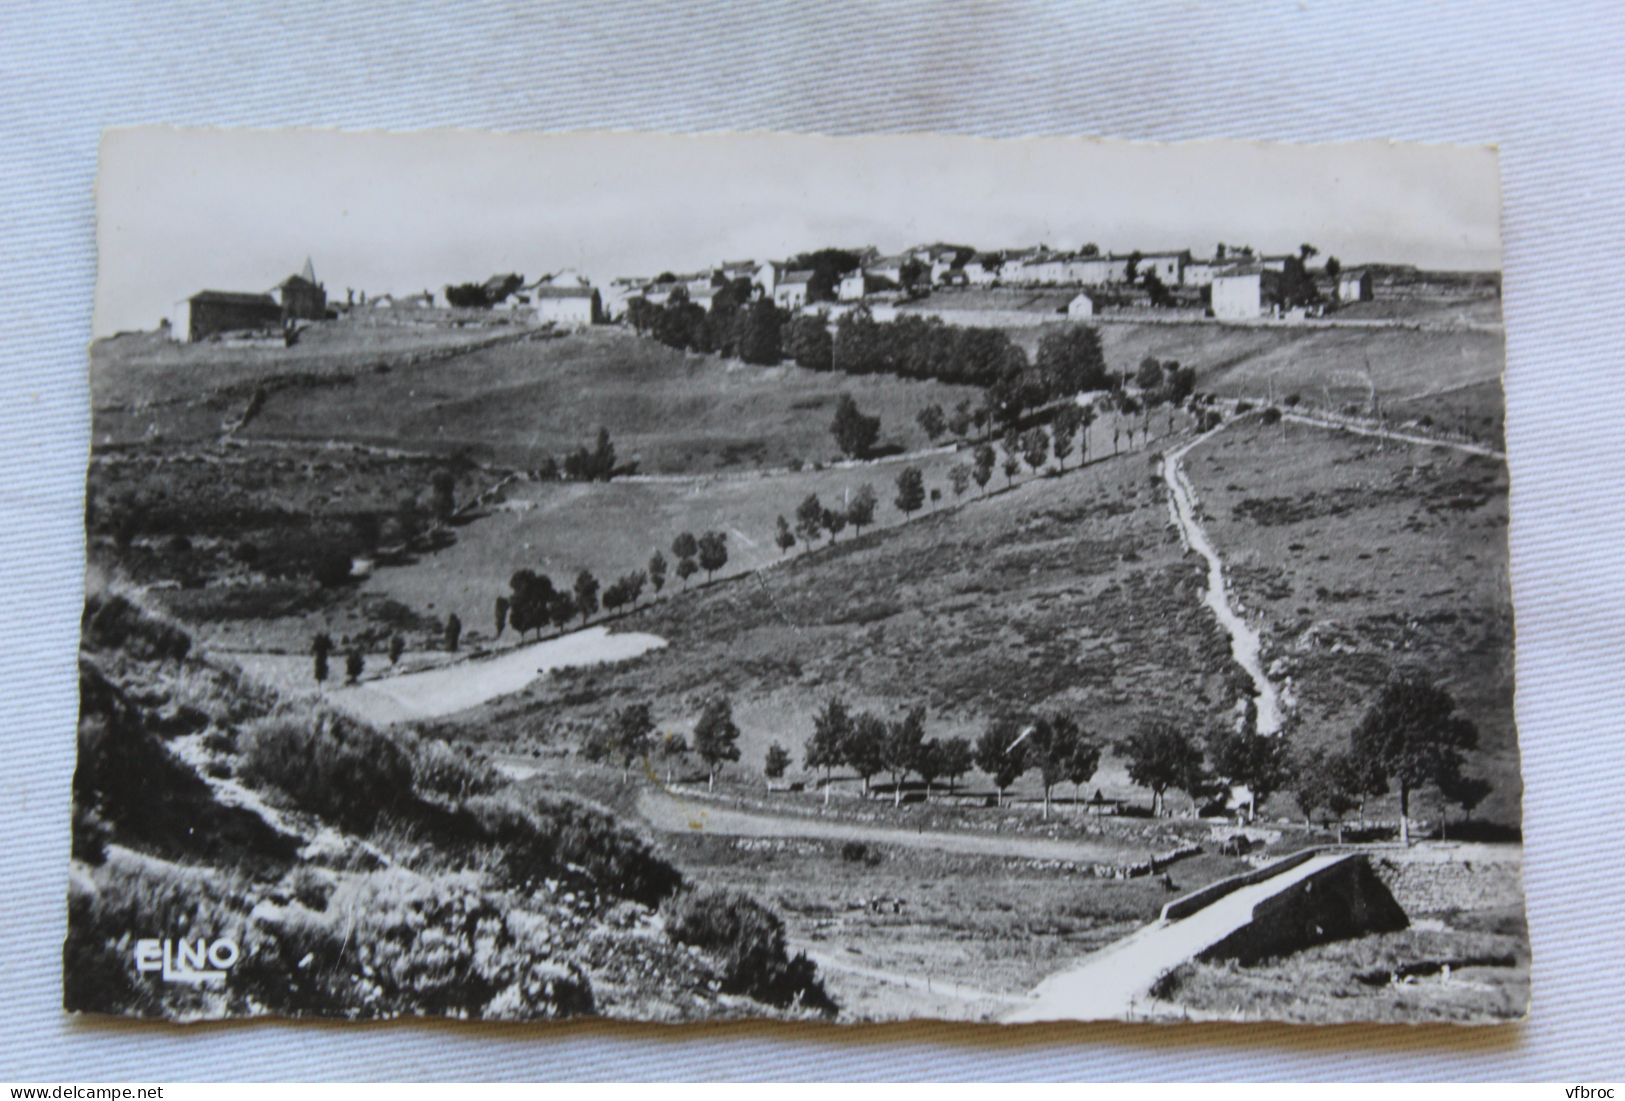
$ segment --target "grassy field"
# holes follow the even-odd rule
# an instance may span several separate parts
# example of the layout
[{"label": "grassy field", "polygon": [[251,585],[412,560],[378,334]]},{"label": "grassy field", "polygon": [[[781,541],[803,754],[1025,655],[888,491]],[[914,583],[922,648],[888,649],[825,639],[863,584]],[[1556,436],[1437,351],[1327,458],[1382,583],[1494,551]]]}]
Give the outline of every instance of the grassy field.
[{"label": "grassy field", "polygon": [[[673,480],[624,480],[603,484],[520,482],[508,489],[505,502],[458,530],[456,544],[408,565],[376,572],[357,589],[357,600],[384,599],[442,614],[453,610],[476,632],[488,633],[492,603],[517,568],[532,568],[566,584],[582,568],[605,581],[645,567],[657,548],[674,568],[670,545],[677,533],[719,530],[728,535],[729,561],[719,577],[751,570],[789,557],[775,544],[776,518],[781,514],[794,526],[796,508],[809,493],[828,506],[839,507],[864,484],[872,486],[879,501],[875,528],[890,527],[907,519],[895,504],[897,474],[907,465],[919,466],[925,477],[929,510],[955,501],[948,474],[951,467],[971,462],[970,450],[929,454],[912,461]],[[1102,420],[1090,432],[1093,452],[1111,451],[1111,426]],[[669,577],[667,594],[683,589],[674,574]],[[1007,481],[999,472],[988,488],[996,489]],[[838,537],[839,543],[856,537],[850,528]],[[799,541],[789,554],[803,554],[807,546]],[[941,501],[931,506],[928,494],[940,491]],[[979,494],[973,483],[966,498]]]},{"label": "grassy field", "polygon": [[516,329],[509,325],[454,327],[388,326],[336,320],[307,327],[296,344],[285,348],[280,341],[232,344],[219,342],[179,343],[152,333],[128,333],[94,342],[90,355],[93,404],[97,409],[155,405],[196,399],[200,393],[246,388],[293,373],[321,376],[347,375],[416,353],[469,346]]},{"label": "grassy field", "polygon": [[[1129,455],[1046,479],[885,532],[865,534],[743,581],[647,606],[622,621],[620,629],[648,631],[670,644],[626,668],[560,671],[518,695],[469,714],[460,725],[467,734],[515,744],[550,745],[601,720],[614,706],[648,700],[663,728],[687,730],[706,695],[733,694],[746,768],[757,769],[770,742],[781,741],[799,758],[815,710],[832,694],[888,715],[918,702],[929,708],[928,736],[977,735],[992,714],[1046,707],[1073,708],[1087,728],[1111,740],[1149,711],[1171,711],[1202,722],[1228,705],[1234,676],[1226,642],[1199,601],[1200,572],[1171,531],[1166,503],[1142,455]],[[1109,763],[1098,780],[1108,793],[1128,788],[1119,768]]]},{"label": "grassy field", "polygon": [[256,385],[268,391],[238,438],[338,442],[443,454],[464,451],[477,458],[530,468],[590,442],[599,425],[609,429],[622,461],[635,460],[643,472],[680,473],[741,469],[839,458],[828,428],[838,396],[845,391],[882,420],[881,444],[911,452],[929,444],[913,418],[927,404],[978,400],[979,390],[883,376],[860,379],[785,366],[761,367],[679,352],[619,328],[505,344],[434,362],[402,364],[408,356],[503,335],[503,327],[375,333],[338,322],[316,327],[292,349],[171,344],[150,336],[128,336],[98,343],[92,351],[94,438],[98,447],[134,443],[157,437],[171,442],[213,439],[244,411]]},{"label": "grassy field", "polygon": [[356,591],[354,582],[328,587],[318,581],[324,562],[336,556],[342,562],[372,553],[361,533],[364,520],[373,525],[373,541],[392,545],[400,540],[398,514],[403,500],[413,499],[428,516],[433,475],[450,471],[457,500],[472,500],[498,477],[489,471],[432,458],[382,456],[353,448],[233,446],[219,447],[141,446],[94,455],[88,481],[88,523],[91,560],[115,568],[132,582],[155,586],[154,600],[190,623],[209,641],[238,647],[307,646],[311,632],[326,624],[344,635],[367,629],[407,632],[414,642],[437,634],[444,616],[431,597],[411,609],[382,595]]},{"label": "grassy field", "polygon": [[437,451],[464,450],[505,463],[529,467],[588,443],[599,425],[609,429],[621,461],[635,460],[644,473],[688,473],[782,465],[839,457],[828,429],[839,394],[849,391],[863,410],[882,417],[882,444],[913,451],[929,444],[913,418],[928,403],[953,404],[980,396],[974,389],[885,377],[855,379],[788,366],[760,367],[679,352],[618,328],[481,351],[447,363],[397,369],[352,386],[315,394],[291,390],[272,395],[248,431],[249,436],[345,440]]},{"label": "grassy field", "polygon": [[[1214,323],[1184,324],[1124,322],[1098,324],[1108,366],[1113,371],[1132,371],[1147,355],[1197,368],[1199,391],[1261,403],[1272,394],[1277,402],[1295,392],[1308,404],[1335,410],[1353,406],[1366,413],[1374,391],[1386,416],[1402,419],[1429,418],[1456,431],[1462,429],[1499,448],[1503,439],[1504,399],[1501,382],[1504,365],[1503,335],[1493,331],[1443,331],[1390,328],[1242,327]],[[1034,353],[1047,327],[1010,329],[1011,339]]]},{"label": "grassy field", "polygon": [[1249,419],[1212,438],[1188,455],[1185,465],[1202,504],[1203,522],[1226,564],[1236,599],[1262,629],[1267,667],[1278,684],[1290,682],[1302,720],[1302,736],[1313,743],[1341,745],[1394,665],[1415,666],[1432,671],[1481,729],[1481,748],[1471,766],[1496,786],[1476,815],[1514,826],[1519,820],[1521,786],[1513,710],[1513,629],[1507,549],[1507,473],[1504,463],[1444,449],[1398,444],[1297,425],[1267,427]]},{"label": "grassy field", "polygon": [[[1174,892],[1158,878],[1097,881],[1035,861],[868,846],[862,856],[843,857],[841,845],[816,840],[679,836],[661,838],[659,849],[698,883],[753,892],[784,917],[792,944],[818,958],[824,982],[853,1019],[930,1015],[951,1019],[978,1019],[995,1015],[1047,976],[1151,920]],[[1221,857],[1203,857],[1180,865],[1173,874],[1181,890],[1223,876],[1236,862]]]}]

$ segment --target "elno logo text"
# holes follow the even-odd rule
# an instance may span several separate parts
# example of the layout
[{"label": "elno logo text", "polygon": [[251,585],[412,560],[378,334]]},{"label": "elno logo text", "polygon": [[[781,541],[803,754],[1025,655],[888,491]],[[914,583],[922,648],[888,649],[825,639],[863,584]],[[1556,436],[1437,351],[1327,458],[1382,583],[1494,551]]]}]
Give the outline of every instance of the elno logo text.
[{"label": "elno logo text", "polygon": [[146,938],[137,941],[134,949],[137,971],[143,973],[159,972],[162,981],[195,984],[223,982],[227,972],[240,958],[240,948],[234,940],[200,938],[195,941]]}]

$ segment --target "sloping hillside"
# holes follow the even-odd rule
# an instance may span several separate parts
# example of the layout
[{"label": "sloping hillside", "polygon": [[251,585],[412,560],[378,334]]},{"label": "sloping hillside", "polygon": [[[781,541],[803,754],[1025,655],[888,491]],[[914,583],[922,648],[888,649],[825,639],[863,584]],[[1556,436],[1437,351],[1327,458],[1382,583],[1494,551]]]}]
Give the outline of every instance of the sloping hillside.
[{"label": "sloping hillside", "polygon": [[[483,333],[485,339],[507,342],[450,357],[392,343],[334,360],[312,361],[308,349],[256,350],[257,359],[225,347],[139,359],[114,370],[111,351],[96,352],[94,440],[98,448],[159,438],[169,442],[214,440],[253,403],[252,417],[235,433],[238,440],[334,441],[441,454],[458,453],[531,468],[588,443],[599,425],[611,432],[621,461],[635,460],[645,473],[683,473],[771,466],[836,457],[829,429],[838,395],[849,391],[864,410],[882,419],[881,445],[913,450],[929,444],[914,418],[926,404],[953,405],[981,397],[975,389],[882,376],[858,378],[782,365],[766,368],[677,351],[618,327],[559,337]],[[163,394],[165,401],[129,404],[130,394]]]},{"label": "sloping hillside", "polygon": [[[741,1014],[834,1012],[811,963],[785,953],[782,922],[746,897],[694,895],[674,868],[600,809],[512,788],[478,756],[410,733],[381,733],[317,707],[289,706],[194,652],[189,636],[117,595],[100,593],[87,600],[81,658],[82,701],[64,997],[68,1010],[189,1019],[257,1015],[368,1017],[427,1015],[516,1019],[596,1014],[677,1020]],[[231,939],[241,954],[220,983],[169,983],[136,967],[135,942],[148,937]]]}]

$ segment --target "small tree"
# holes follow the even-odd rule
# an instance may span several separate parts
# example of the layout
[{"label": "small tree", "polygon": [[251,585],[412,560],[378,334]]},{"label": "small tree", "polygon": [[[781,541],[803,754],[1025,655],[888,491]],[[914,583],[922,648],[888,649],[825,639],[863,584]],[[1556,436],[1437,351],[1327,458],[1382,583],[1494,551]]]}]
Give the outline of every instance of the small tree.
[{"label": "small tree", "polygon": [[[1473,810],[1492,792],[1493,786],[1486,780],[1458,772],[1441,778],[1439,785],[1441,794],[1447,800],[1461,807],[1463,811],[1465,820],[1470,821]],[[1441,811],[1441,835],[1446,829],[1445,814]]]},{"label": "small tree", "polygon": [[950,469],[950,481],[953,492],[956,498],[962,497],[968,488],[971,480],[971,469],[967,464],[961,463]]},{"label": "small tree", "polygon": [[388,648],[388,655],[391,666],[397,665],[405,650],[406,645],[404,637],[398,633],[391,636]]},{"label": "small tree", "polygon": [[955,407],[947,422],[948,429],[954,436],[962,438],[968,434],[972,426],[973,420],[973,413],[969,399],[962,399]]},{"label": "small tree", "polygon": [[822,532],[822,521],[825,510],[816,494],[809,494],[798,506],[796,512],[796,532],[809,547],[815,544]]},{"label": "small tree", "polygon": [[828,804],[833,769],[844,763],[844,754],[851,730],[851,718],[845,705],[839,698],[831,698],[814,718],[814,732],[804,745],[804,767],[815,770],[823,769],[825,802]]},{"label": "small tree", "polygon": [[974,759],[972,747],[969,741],[962,737],[955,737],[942,741],[939,752],[940,774],[949,781],[951,796],[954,792],[957,781],[973,767]]},{"label": "small tree", "polygon": [[1359,797],[1349,786],[1350,771],[1343,755],[1331,755],[1321,748],[1301,753],[1293,763],[1293,793],[1307,824],[1312,825],[1318,812],[1325,811],[1336,824],[1339,844],[1343,839],[1343,819],[1358,805]]},{"label": "small tree", "polygon": [[844,751],[845,762],[861,778],[864,796],[869,796],[871,778],[884,769],[884,751],[888,728],[886,722],[870,712],[861,712],[853,717]]},{"label": "small tree", "polygon": [[916,706],[909,711],[904,718],[887,723],[885,739],[881,742],[881,765],[893,781],[894,806],[900,805],[903,779],[915,768],[919,760],[923,743],[925,708]]},{"label": "small tree", "polygon": [[658,750],[665,767],[666,782],[668,786],[672,784],[674,770],[688,755],[690,751],[689,745],[681,734],[668,732],[662,735],[659,740]]},{"label": "small tree", "polygon": [[550,594],[547,604],[546,619],[557,629],[562,631],[577,614],[578,610],[576,599],[571,593],[560,590]]},{"label": "small tree", "polygon": [[1050,449],[1049,435],[1041,428],[1034,427],[1022,436],[1022,452],[1025,462],[1035,474],[1048,460]]},{"label": "small tree", "polygon": [[1194,794],[1204,789],[1203,755],[1196,742],[1170,721],[1150,718],[1119,746],[1119,752],[1127,760],[1129,777],[1135,783],[1150,790],[1153,796],[1152,815],[1160,817],[1164,809],[1164,793],[1173,787]]},{"label": "small tree", "polygon": [[681,558],[678,563],[676,570],[678,577],[683,582],[685,589],[689,578],[699,571],[699,566],[693,558]]},{"label": "small tree", "polygon": [[1051,716],[1041,716],[1035,721],[1028,739],[1029,758],[1038,769],[1043,790],[1043,816],[1047,821],[1053,788],[1059,783],[1070,780],[1078,763],[1077,758],[1082,741],[1082,733],[1076,722],[1070,716],[1060,714]]},{"label": "small tree", "polygon": [[1074,800],[1075,804],[1081,801],[1081,789],[1094,775],[1098,769],[1102,755],[1102,747],[1086,733],[1080,730],[1073,747],[1073,752],[1066,768],[1066,780],[1074,784],[1075,790]]},{"label": "small tree", "polygon": [[928,739],[921,743],[912,766],[915,773],[919,775],[926,788],[926,796],[929,801],[935,779],[943,775],[942,743],[936,739]]},{"label": "small tree", "polygon": [[647,756],[653,744],[654,725],[649,706],[643,703],[624,706],[615,711],[612,724],[612,743],[622,765],[623,779],[633,762]]},{"label": "small tree", "polygon": [[346,670],[347,684],[356,684],[364,671],[365,665],[365,657],[358,648],[352,648],[346,655]]},{"label": "small tree", "polygon": [[588,476],[593,480],[610,481],[614,474],[616,463],[616,453],[606,428],[601,426],[598,430],[589,465]]},{"label": "small tree", "polygon": [[444,629],[444,640],[447,651],[454,653],[458,651],[463,628],[460,618],[453,612],[448,616]]},{"label": "small tree", "polygon": [[695,536],[688,532],[683,532],[674,538],[671,547],[672,553],[679,561],[696,557],[698,550],[698,544]]},{"label": "small tree", "polygon": [[947,423],[942,407],[934,403],[922,408],[917,416],[917,422],[928,438],[933,443],[947,431]]},{"label": "small tree", "polygon": [[666,583],[668,566],[665,558],[657,549],[648,562],[647,573],[648,579],[656,598]]},{"label": "small tree", "polygon": [[1426,784],[1448,784],[1461,773],[1464,752],[1477,748],[1478,730],[1472,722],[1457,713],[1454,699],[1421,673],[1403,673],[1388,682],[1351,734],[1351,751],[1364,767],[1399,789],[1401,843],[1409,845],[1409,813],[1411,793]]},{"label": "small tree", "polygon": [[831,432],[842,452],[850,457],[861,458],[870,453],[878,437],[880,425],[879,418],[863,414],[850,394],[843,393],[838,401],[835,415],[831,425]]},{"label": "small tree", "polygon": [[821,526],[828,534],[832,543],[838,535],[847,525],[847,515],[844,509],[824,509],[821,518]]},{"label": "small tree", "polygon": [[987,485],[991,479],[995,465],[996,457],[994,450],[990,444],[982,444],[975,449],[973,460],[972,477],[981,491],[985,495]]},{"label": "small tree", "polygon": [[500,638],[506,628],[511,608],[510,600],[506,597],[500,595],[495,598],[494,613],[494,638]]},{"label": "small tree", "polygon": [[605,587],[601,599],[603,609],[608,613],[614,613],[628,602],[629,596],[623,580],[618,580]]},{"label": "small tree", "polygon": [[1215,771],[1233,784],[1245,786],[1249,791],[1248,822],[1254,820],[1258,806],[1291,782],[1292,772],[1288,751],[1287,740],[1284,736],[1265,736],[1249,730],[1226,730],[1215,735],[1210,741],[1210,751]]},{"label": "small tree", "polygon": [[708,582],[715,572],[722,569],[728,561],[728,553],[725,533],[718,531],[706,532],[700,539],[698,547],[698,564],[706,572]]},{"label": "small tree", "polygon": [[864,482],[853,495],[846,509],[846,519],[859,533],[866,526],[873,522],[878,501],[876,493],[872,485]]},{"label": "small tree", "polygon": [[731,701],[725,696],[717,696],[707,701],[694,730],[694,750],[708,768],[708,790],[712,790],[717,773],[725,762],[737,761],[741,757],[737,742],[741,733],[733,719]]},{"label": "small tree", "polygon": [[775,535],[775,544],[786,554],[796,544],[796,535],[782,514],[777,517],[777,525]]},{"label": "small tree", "polygon": [[1082,424],[1082,411],[1076,404],[1068,404],[1057,413],[1052,426],[1052,448],[1059,468],[1064,470],[1066,460],[1072,453],[1077,434]]},{"label": "small tree", "polygon": [[894,502],[898,509],[908,515],[922,507],[925,499],[925,491],[923,475],[917,467],[907,466],[896,477],[897,495]]},{"label": "small tree", "polygon": [[431,478],[431,495],[433,512],[437,520],[442,523],[448,522],[456,512],[455,493],[455,476],[448,470],[441,469],[434,472]]},{"label": "small tree", "polygon": [[791,758],[788,752],[779,744],[775,742],[767,750],[764,766],[764,773],[771,782],[782,779],[791,763]]},{"label": "small tree", "polygon": [[583,625],[599,608],[599,583],[589,571],[583,569],[578,573],[573,586],[576,613],[580,616]]},{"label": "small tree", "polygon": [[993,721],[977,741],[974,754],[976,766],[992,779],[998,794],[997,803],[1002,807],[1005,790],[1027,770],[1027,745],[1020,725],[1011,719],[1001,718]]},{"label": "small tree", "polygon": [[1013,485],[1014,477],[1021,472],[1021,461],[1017,454],[1011,453],[1004,458],[1002,465],[1002,470],[1007,479],[1007,487]]}]

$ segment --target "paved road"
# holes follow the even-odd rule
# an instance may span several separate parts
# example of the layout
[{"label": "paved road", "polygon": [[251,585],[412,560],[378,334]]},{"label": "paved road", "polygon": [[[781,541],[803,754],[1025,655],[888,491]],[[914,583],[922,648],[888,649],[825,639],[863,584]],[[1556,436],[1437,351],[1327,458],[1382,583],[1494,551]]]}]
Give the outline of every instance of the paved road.
[{"label": "paved road", "polygon": [[839,841],[849,840],[969,854],[1090,863],[1127,863],[1148,859],[1152,851],[1147,847],[1081,839],[1077,841],[965,831],[919,831],[795,815],[781,815],[737,810],[698,799],[686,798],[647,788],[639,794],[638,811],[653,827],[669,832],[703,832],[727,836],[784,838],[800,837]]},{"label": "paved road", "polygon": [[1091,955],[1078,964],[1043,981],[1033,992],[1033,1001],[1002,1018],[1009,1022],[1068,1020],[1126,1019],[1153,1014],[1149,989],[1162,976],[1250,922],[1256,904],[1355,854],[1341,852],[1320,854],[1269,879],[1237,889],[1196,913],[1175,921],[1157,921]]},{"label": "paved road", "polygon": [[[482,657],[371,679],[325,691],[323,699],[356,717],[381,725],[435,718],[452,714],[519,691],[549,670],[627,660],[667,644],[658,636],[639,632],[611,633],[607,627],[599,625]],[[232,654],[238,666],[251,676],[283,687],[301,681],[311,665],[308,656],[249,653]]]}]

